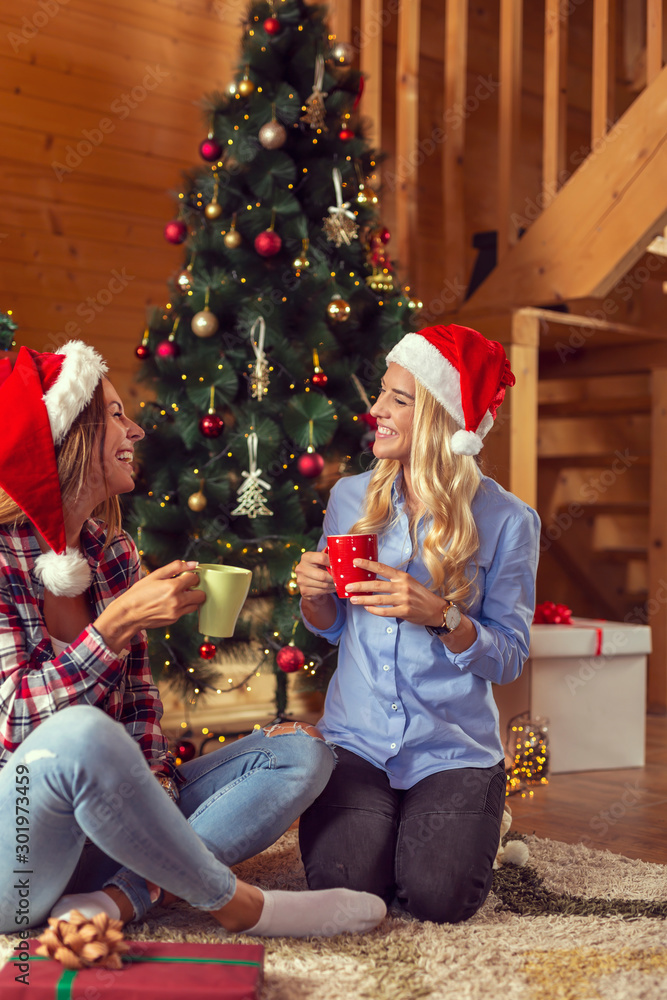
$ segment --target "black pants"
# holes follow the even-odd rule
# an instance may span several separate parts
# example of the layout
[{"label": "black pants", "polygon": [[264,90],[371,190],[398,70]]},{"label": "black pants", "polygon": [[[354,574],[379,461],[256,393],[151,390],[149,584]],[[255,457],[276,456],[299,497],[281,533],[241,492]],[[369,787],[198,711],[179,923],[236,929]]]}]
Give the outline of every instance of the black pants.
[{"label": "black pants", "polygon": [[487,769],[467,768],[448,770],[428,776],[406,791],[393,789],[385,772],[346,749],[337,748],[338,763],[324,791],[301,817],[299,832],[301,852],[310,890],[342,886],[378,894],[388,904],[394,901],[420,920],[455,923],[470,918],[487,898],[492,883],[492,866],[498,848],[500,824],[504,808],[506,781],[503,762]]}]

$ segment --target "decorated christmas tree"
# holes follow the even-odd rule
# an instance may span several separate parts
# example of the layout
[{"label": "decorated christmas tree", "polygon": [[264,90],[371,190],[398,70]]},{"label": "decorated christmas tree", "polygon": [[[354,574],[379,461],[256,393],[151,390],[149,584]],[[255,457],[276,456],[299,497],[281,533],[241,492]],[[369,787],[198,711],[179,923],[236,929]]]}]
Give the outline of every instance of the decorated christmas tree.
[{"label": "decorated christmas tree", "polygon": [[203,164],[187,176],[178,198],[178,215],[164,228],[167,241],[185,246],[186,258],[169,288],[169,305],[153,312],[136,353],[143,363],[139,376],[149,387],[139,416],[147,436],[141,447],[138,483],[130,502],[130,524],[149,568],[179,557],[252,568],[252,591],[232,639],[213,641],[199,634],[192,616],[151,637],[153,671],[196,692],[215,686],[220,663],[243,660],[255,670],[276,670],[278,713],[285,708],[285,672],[300,670],[323,688],[335,666],[335,650],[306,631],[300,622],[294,569],[303,550],[316,546],[330,487],[339,476],[362,471],[370,464],[374,421],[367,411],[384,368],[382,356],[415,323],[419,303],[399,285],[387,249],[390,234],[382,224],[374,176],[377,159],[364,134],[361,74],[353,68],[354,48],[328,35],[324,9],[298,0],[252,3],[244,27],[238,71],[228,90],[205,99],[205,135],[199,149]]}]

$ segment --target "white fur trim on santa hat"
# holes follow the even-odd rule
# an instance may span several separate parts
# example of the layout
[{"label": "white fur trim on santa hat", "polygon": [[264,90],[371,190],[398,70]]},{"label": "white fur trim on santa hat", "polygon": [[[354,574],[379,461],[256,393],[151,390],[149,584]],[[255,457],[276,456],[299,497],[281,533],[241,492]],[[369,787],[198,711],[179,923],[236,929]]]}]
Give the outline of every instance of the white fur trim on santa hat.
[{"label": "white fur trim on santa hat", "polygon": [[83,593],[90,585],[92,578],[92,569],[86,560],[76,548],[67,547],[66,553],[59,554],[51,550],[40,555],[35,561],[35,574],[42,582],[45,588],[55,596],[74,597]]},{"label": "white fur trim on santa hat", "polygon": [[58,378],[45,394],[44,397],[54,442],[56,446],[62,442],[75,420],[90,401],[97,385],[107,372],[108,367],[102,358],[93,348],[81,341],[70,341],[56,352],[65,356]]},{"label": "white fur trim on santa hat", "polygon": [[455,454],[474,456],[480,452],[483,446],[483,442],[481,438],[476,432],[460,429],[453,434],[451,438],[451,450]]},{"label": "white fur trim on santa hat", "polygon": [[443,406],[460,426],[465,426],[465,421],[461,398],[460,375],[454,366],[444,358],[440,351],[423,336],[415,333],[408,333],[391,349],[386,358],[387,365],[393,362],[408,370]]}]

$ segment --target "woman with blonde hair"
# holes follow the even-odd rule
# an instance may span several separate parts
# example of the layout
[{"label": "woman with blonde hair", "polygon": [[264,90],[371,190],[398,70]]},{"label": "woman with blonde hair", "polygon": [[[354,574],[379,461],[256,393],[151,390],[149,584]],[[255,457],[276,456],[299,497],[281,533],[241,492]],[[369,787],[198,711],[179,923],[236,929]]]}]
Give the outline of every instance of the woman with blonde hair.
[{"label": "woman with blonde hair", "polygon": [[[535,511],[480,472],[475,459],[508,387],[515,381],[501,345],[470,329],[454,325],[428,328],[405,336],[387,355],[387,370],[371,413],[377,420],[372,471],[341,479],[331,491],[318,550],[304,553],[297,570],[304,624],[339,647],[338,664],[328,689],[320,731],[337,748],[338,764],[324,791],[300,819],[301,851],[310,888],[342,886],[373,892],[422,920],[457,923],[475,913],[489,893],[505,798],[506,776],[492,683],[509,683],[518,676],[527,657],[538,553],[539,521]],[[345,600],[336,596],[325,549],[328,535],[378,532],[379,561],[355,560],[354,565],[377,575],[376,580],[348,584]]]},{"label": "woman with blonde hair", "polygon": [[142,918],[154,903],[179,897],[210,914],[226,929],[260,936],[330,934],[373,928],[384,916],[385,904],[375,897],[341,888],[317,893],[268,892],[238,880],[228,866],[256,854],[274,842],[323,788],[335,764],[332,752],[314,727],[291,724],[270,727],[176,768],[160,725],[162,706],[151,676],[144,628],[167,626],[203,603],[193,562],[175,561],[144,576],[134,542],[120,528],[118,496],[133,489],[133,447],[145,434],[125,413],[100,356],[86,344],[74,340],[52,355],[21,348],[17,358],[0,360],[0,618],[0,813],[10,819],[0,845],[0,932],[23,931],[52,916],[66,918],[74,908],[90,918],[100,911],[123,921]]}]

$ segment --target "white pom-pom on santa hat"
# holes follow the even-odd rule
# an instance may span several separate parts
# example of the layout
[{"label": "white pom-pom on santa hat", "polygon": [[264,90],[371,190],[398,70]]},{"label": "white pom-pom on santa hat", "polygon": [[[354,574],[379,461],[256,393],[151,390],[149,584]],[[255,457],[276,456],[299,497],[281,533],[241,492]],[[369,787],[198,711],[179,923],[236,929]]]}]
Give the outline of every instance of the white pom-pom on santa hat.
[{"label": "white pom-pom on santa hat", "polygon": [[461,429],[455,432],[451,439],[451,449],[455,454],[468,455],[473,456],[479,453],[483,446],[483,441],[476,432]]},{"label": "white pom-pom on santa hat", "polygon": [[68,547],[65,553],[59,554],[51,550],[40,555],[35,561],[34,572],[48,591],[56,596],[73,597],[79,595],[89,588],[92,578],[91,566],[77,549]]},{"label": "white pom-pom on santa hat", "polygon": [[436,326],[405,335],[389,352],[386,359],[387,364],[396,363],[412,374],[443,406],[461,429],[452,434],[451,446],[453,453],[470,456],[478,454],[483,445],[483,438],[493,425],[497,409],[504,397],[505,387],[513,385],[515,380],[501,344],[489,340],[473,329],[453,324],[449,326]]},{"label": "white pom-pom on santa hat", "polygon": [[0,419],[3,424],[3,433],[0,437],[0,486],[15,502],[52,550],[37,557],[34,568],[37,576],[52,594],[71,597],[81,594],[90,586],[92,575],[88,564],[77,548],[68,548],[62,504],[61,488],[55,448],[63,441],[75,421],[90,402],[97,387],[107,371],[107,364],[93,348],[80,341],[72,341],[62,346],[57,353],[42,353],[22,347],[15,359],[10,356],[0,360]]}]

